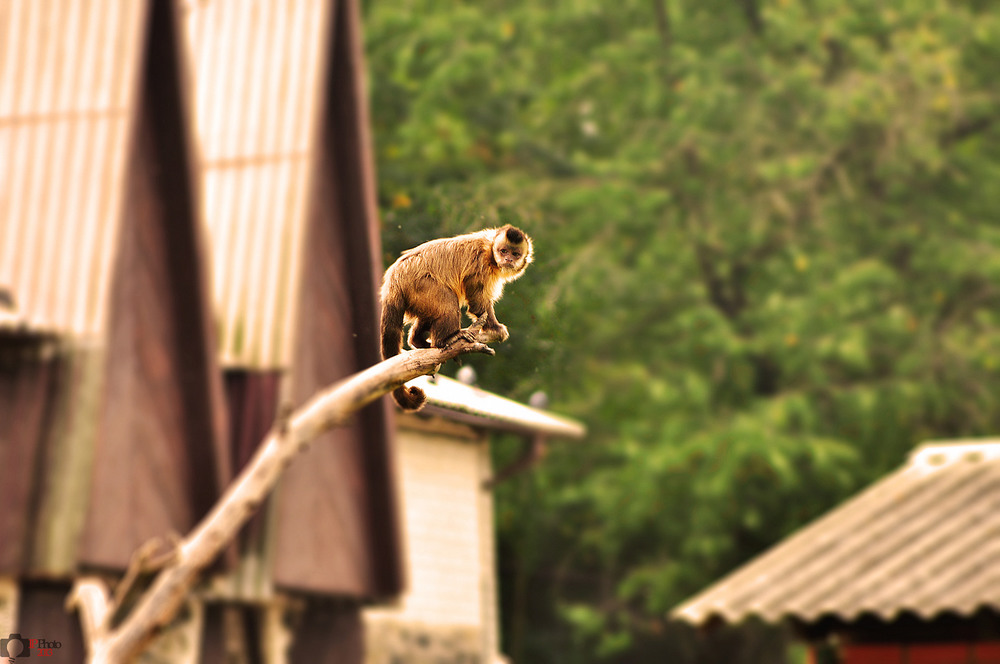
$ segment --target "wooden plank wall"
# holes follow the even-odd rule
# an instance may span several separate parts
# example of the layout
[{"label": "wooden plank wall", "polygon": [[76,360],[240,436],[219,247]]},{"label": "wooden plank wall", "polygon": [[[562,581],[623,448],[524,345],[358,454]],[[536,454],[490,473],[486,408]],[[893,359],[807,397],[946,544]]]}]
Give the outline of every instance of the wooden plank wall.
[{"label": "wooden plank wall", "polygon": [[126,184],[126,198],[112,286],[106,379],[88,519],[81,538],[80,563],[123,570],[135,549],[149,539],[171,532],[186,533],[214,502],[231,475],[226,449],[226,417],[221,376],[215,357],[205,271],[199,244],[201,229],[193,163],[183,64],[175,5],[168,0],[153,1],[148,27],[134,140]]},{"label": "wooden plank wall", "polygon": [[[293,403],[301,403],[321,387],[379,361],[376,326],[381,265],[367,109],[364,99],[360,25],[356,0],[339,0],[333,13],[332,40],[325,84],[326,110],[323,116],[319,170],[316,175],[307,237],[297,342],[291,374]],[[281,488],[275,545],[274,580],[279,587],[312,592],[373,597],[397,594],[402,586],[398,517],[395,502],[396,481],[390,461],[391,406],[385,401],[366,408],[350,427],[332,432],[316,442],[288,471]]]}]

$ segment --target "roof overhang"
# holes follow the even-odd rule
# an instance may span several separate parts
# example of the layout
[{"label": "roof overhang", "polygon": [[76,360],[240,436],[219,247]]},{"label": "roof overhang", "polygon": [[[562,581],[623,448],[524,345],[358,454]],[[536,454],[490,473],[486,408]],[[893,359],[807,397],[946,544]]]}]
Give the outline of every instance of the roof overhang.
[{"label": "roof overhang", "polygon": [[466,424],[474,427],[513,432],[526,435],[539,435],[549,437],[579,439],[585,435],[586,429],[580,422],[531,407],[445,376],[422,376],[410,381],[408,385],[421,388],[427,394],[427,402],[419,415],[438,416],[451,421]]}]

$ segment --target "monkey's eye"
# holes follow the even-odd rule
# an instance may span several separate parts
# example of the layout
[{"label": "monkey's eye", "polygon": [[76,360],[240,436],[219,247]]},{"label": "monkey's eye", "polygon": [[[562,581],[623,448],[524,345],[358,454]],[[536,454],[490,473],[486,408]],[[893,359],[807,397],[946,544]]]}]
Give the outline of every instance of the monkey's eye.
[{"label": "monkey's eye", "polygon": [[503,255],[507,255],[509,252],[510,251],[506,248],[502,248],[501,247],[500,252]]}]

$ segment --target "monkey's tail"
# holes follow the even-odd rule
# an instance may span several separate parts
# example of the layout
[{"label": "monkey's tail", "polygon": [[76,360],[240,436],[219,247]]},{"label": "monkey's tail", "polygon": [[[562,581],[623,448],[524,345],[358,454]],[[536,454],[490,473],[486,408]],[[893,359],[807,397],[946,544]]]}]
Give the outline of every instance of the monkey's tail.
[{"label": "monkey's tail", "polygon": [[[383,360],[398,355],[402,346],[403,330],[403,324],[405,309],[404,303],[394,297],[386,297],[382,302],[381,323],[381,351]],[[410,387],[402,386],[392,391],[392,396],[402,410],[409,411],[418,411],[426,401],[426,395],[423,390],[417,387]]]},{"label": "monkey's tail", "polygon": [[399,406],[405,411],[413,412],[421,409],[426,401],[426,394],[421,388],[413,386],[402,386],[392,392],[392,396]]}]

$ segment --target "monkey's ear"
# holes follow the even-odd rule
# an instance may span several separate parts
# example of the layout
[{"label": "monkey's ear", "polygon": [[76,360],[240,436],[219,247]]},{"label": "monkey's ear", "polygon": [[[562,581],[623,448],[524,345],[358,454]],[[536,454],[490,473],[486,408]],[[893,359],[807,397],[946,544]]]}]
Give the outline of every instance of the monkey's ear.
[{"label": "monkey's ear", "polygon": [[506,240],[512,244],[520,244],[524,242],[524,233],[518,229],[512,226],[507,226],[506,231]]}]

